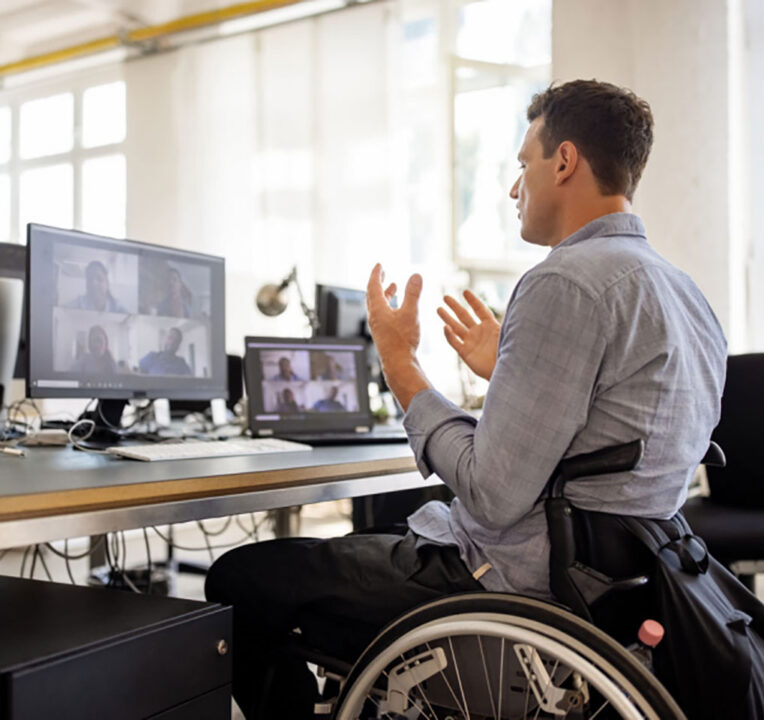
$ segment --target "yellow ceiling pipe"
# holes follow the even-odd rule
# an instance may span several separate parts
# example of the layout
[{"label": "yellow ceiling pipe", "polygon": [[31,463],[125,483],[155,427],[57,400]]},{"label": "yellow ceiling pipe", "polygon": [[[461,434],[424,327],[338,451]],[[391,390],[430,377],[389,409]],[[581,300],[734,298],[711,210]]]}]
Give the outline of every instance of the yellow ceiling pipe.
[{"label": "yellow ceiling pipe", "polygon": [[170,35],[220,23],[232,19],[280,8],[298,3],[302,0],[254,0],[250,2],[239,3],[223,8],[194,14],[182,17],[166,23],[137,29],[123,34],[106,37],[63,49],[35,56],[0,66],[0,76],[23,72],[78,58],[118,47],[122,45],[138,44]]}]

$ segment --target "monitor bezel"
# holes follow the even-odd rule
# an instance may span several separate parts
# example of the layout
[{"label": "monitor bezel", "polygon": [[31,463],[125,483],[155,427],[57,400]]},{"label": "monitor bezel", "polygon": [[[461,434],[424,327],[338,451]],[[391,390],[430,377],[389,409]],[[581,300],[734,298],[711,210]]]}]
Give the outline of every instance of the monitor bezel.
[{"label": "monitor bezel", "polygon": [[[227,364],[225,346],[226,337],[225,332],[226,305],[225,290],[225,257],[125,238],[116,238],[68,228],[61,228],[38,223],[28,223],[27,228],[27,244],[25,298],[27,348],[25,374],[25,390],[27,398],[88,398],[108,400],[122,400],[166,398],[170,400],[210,400],[218,398],[228,399]],[[198,389],[191,387],[192,381],[199,378],[189,379],[189,385],[178,387],[119,388],[86,386],[61,388],[33,385],[32,368],[33,349],[31,299],[32,281],[31,275],[33,232],[37,229],[59,233],[93,242],[103,242],[129,246],[156,252],[210,262],[220,265],[220,294],[222,329],[221,358],[222,375],[216,385]],[[211,342],[213,353],[215,343]],[[136,379],[146,376],[136,375]]]}]

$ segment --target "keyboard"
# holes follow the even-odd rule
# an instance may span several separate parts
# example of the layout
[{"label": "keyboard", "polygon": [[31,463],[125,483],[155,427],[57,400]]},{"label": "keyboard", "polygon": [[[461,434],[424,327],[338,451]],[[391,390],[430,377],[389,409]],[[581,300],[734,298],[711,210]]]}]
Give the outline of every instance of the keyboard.
[{"label": "keyboard", "polygon": [[311,445],[273,438],[237,438],[223,441],[211,441],[189,440],[181,442],[162,442],[139,445],[114,446],[107,448],[108,452],[119,457],[143,461],[181,460],[190,459],[262,454],[284,452],[311,451]]}]

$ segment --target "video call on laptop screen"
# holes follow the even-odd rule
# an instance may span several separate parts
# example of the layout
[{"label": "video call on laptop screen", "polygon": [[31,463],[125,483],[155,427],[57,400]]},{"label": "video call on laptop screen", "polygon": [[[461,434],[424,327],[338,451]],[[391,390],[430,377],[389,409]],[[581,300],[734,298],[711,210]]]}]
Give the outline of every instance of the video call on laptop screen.
[{"label": "video call on laptop screen", "polygon": [[225,344],[224,262],[222,258],[31,224],[28,231],[29,343],[28,389],[30,397],[166,397],[172,399],[208,399],[227,396]]},{"label": "video call on laptop screen", "polygon": [[246,342],[245,372],[250,406],[250,422],[252,431],[257,434],[276,434],[286,432],[348,431],[370,423],[366,361],[366,344],[361,338],[342,340],[334,338],[288,339],[247,337]]}]

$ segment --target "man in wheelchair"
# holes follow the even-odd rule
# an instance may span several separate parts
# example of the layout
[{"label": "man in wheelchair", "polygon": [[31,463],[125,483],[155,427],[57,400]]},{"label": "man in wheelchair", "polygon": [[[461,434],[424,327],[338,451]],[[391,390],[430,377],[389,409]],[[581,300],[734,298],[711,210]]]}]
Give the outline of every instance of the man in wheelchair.
[{"label": "man in wheelchair", "polygon": [[[378,264],[371,273],[367,294],[369,324],[389,386],[406,412],[404,423],[422,475],[437,474],[456,496],[450,506],[430,502],[408,518],[407,527],[324,540],[300,538],[276,540],[231,550],[213,565],[206,583],[207,598],[234,605],[234,696],[247,717],[311,718],[317,685],[305,662],[282,650],[296,627],[307,644],[351,664],[384,625],[417,605],[457,592],[484,590],[550,600],[550,541],[543,499],[548,482],[560,460],[639,439],[645,451],[637,468],[571,481],[564,494],[574,507],[609,515],[670,518],[682,507],[692,475],[705,453],[719,416],[726,361],[726,340],[715,316],[695,283],[652,249],[631,203],[653,142],[653,119],[648,104],[629,91],[597,81],[573,81],[535,95],[528,109],[529,127],[518,157],[520,174],[509,195],[517,204],[523,240],[550,248],[547,258],[519,279],[501,324],[473,293],[464,292],[467,308],[448,295],[440,312],[446,340],[474,372],[490,381],[480,421],[445,399],[430,384],[418,362],[420,275],[409,278],[400,308],[390,306],[396,285],[384,286],[384,273]],[[391,717],[437,717],[421,705],[420,714],[405,714],[406,702]],[[591,544],[608,564],[608,542],[597,543],[596,531]],[[468,717],[455,689],[455,717]],[[429,655],[418,663],[437,662]]]}]

